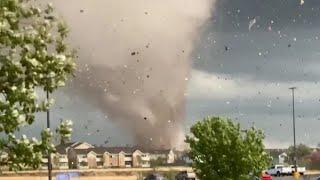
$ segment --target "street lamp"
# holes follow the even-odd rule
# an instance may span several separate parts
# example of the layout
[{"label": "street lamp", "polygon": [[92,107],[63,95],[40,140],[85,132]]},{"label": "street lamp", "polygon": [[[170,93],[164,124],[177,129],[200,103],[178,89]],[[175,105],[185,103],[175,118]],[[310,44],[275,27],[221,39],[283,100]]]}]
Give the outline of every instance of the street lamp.
[{"label": "street lamp", "polygon": [[296,150],[296,139],[295,124],[295,108],[294,104],[295,106],[294,95],[294,90],[297,88],[295,87],[290,87],[292,88],[288,88],[292,90],[292,107],[293,123],[293,129],[294,145],[294,161],[295,173],[297,173],[297,165]]}]

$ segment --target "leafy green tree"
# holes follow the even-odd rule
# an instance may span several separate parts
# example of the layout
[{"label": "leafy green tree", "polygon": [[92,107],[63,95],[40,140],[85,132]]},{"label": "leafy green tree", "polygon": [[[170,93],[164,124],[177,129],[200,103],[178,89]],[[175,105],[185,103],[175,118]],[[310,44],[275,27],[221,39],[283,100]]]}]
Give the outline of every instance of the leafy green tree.
[{"label": "leafy green tree", "polygon": [[270,159],[269,155],[265,152],[263,143],[264,135],[262,131],[253,127],[244,131],[241,130],[240,125],[235,123],[228,119],[224,119],[219,117],[208,117],[192,126],[191,131],[192,135],[186,137],[186,143],[188,143],[190,147],[190,157],[193,161],[193,168],[200,179],[205,180],[219,179],[222,180],[235,180],[250,179],[249,175],[256,175],[261,174],[262,170],[269,164]]},{"label": "leafy green tree", "polygon": [[49,152],[54,151],[54,147],[51,141],[53,135],[49,128],[42,131],[40,141],[34,138],[30,139],[25,136],[19,138],[14,135],[21,127],[34,124],[35,119],[35,113],[44,112],[48,109],[53,102],[53,98],[47,101],[43,98],[37,96],[37,92],[43,90],[51,93],[58,88],[65,85],[68,78],[75,71],[74,51],[69,48],[65,42],[68,32],[66,25],[60,20],[54,12],[52,5],[42,6],[36,6],[35,1],[23,0],[0,0],[0,131],[3,135],[0,140],[0,151],[8,154],[7,163],[11,169],[18,170],[28,167],[38,168],[41,162],[41,158]]},{"label": "leafy green tree", "polygon": [[[302,144],[300,144],[296,146],[296,151],[297,163],[301,165],[305,165],[307,163],[304,159],[306,156],[311,155],[312,150],[311,149],[311,148],[306,145]],[[292,164],[294,163],[294,146],[290,146],[287,151],[287,156],[288,154],[286,161],[287,163]]]}]

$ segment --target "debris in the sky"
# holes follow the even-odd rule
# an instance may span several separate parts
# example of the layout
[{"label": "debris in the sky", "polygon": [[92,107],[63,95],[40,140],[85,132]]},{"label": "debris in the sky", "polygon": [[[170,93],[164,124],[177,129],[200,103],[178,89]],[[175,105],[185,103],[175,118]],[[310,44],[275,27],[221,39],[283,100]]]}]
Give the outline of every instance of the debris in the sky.
[{"label": "debris in the sky", "polygon": [[249,27],[248,28],[250,32],[251,30],[251,29],[256,22],[256,18],[255,18],[249,21]]},{"label": "debris in the sky", "polygon": [[305,3],[304,0],[300,0],[300,5],[303,5]]},{"label": "debris in the sky", "polygon": [[84,11],[85,10],[81,9],[80,12],[83,13]]},{"label": "debris in the sky", "polygon": [[225,46],[225,51],[227,51],[231,49],[227,46]]},{"label": "debris in the sky", "polygon": [[144,117],[144,120],[147,120],[147,117]]},{"label": "debris in the sky", "polygon": [[291,46],[291,44],[288,44],[289,49]]},{"label": "debris in the sky", "polygon": [[149,75],[145,76],[148,78],[151,76]]},{"label": "debris in the sky", "polygon": [[136,52],[131,52],[132,57],[133,56],[136,55]]},{"label": "debris in the sky", "polygon": [[148,43],[146,46],[146,48],[149,48],[150,44]]},{"label": "debris in the sky", "polygon": [[148,12],[145,12],[145,15],[148,15]]}]

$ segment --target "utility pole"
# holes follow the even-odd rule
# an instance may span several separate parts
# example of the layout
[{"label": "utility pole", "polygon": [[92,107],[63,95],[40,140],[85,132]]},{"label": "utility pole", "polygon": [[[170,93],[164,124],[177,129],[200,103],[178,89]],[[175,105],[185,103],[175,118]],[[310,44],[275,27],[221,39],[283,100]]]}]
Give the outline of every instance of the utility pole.
[{"label": "utility pole", "polygon": [[[52,152],[48,151],[48,180],[52,180],[52,166],[51,157],[51,153]],[[48,107],[47,112],[47,128],[50,129],[50,110]],[[47,90],[46,93],[47,98],[47,102],[49,102],[49,90]]]},{"label": "utility pole", "polygon": [[294,147],[294,161],[295,173],[297,173],[297,164],[296,149],[296,138],[295,123],[295,108],[294,104],[295,106],[294,92],[296,88],[297,87],[290,87],[292,88],[288,88],[292,90],[292,113],[293,117],[292,115],[293,119],[293,131]]}]

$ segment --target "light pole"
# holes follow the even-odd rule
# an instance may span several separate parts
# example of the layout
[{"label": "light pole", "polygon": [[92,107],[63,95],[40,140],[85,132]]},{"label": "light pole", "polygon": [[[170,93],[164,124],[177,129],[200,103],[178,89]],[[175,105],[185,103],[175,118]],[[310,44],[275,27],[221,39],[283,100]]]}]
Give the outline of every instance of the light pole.
[{"label": "light pole", "polygon": [[[52,152],[48,151],[48,180],[52,180],[52,166],[51,157],[51,153]],[[47,108],[47,128],[50,128],[50,110],[51,109]],[[47,90],[46,93],[47,102],[49,102],[49,90]]]},{"label": "light pole", "polygon": [[296,139],[295,124],[295,108],[294,104],[295,106],[294,96],[294,92],[296,88],[297,87],[290,87],[292,88],[288,88],[292,90],[292,107],[293,123],[293,133],[294,145],[293,149],[294,147],[294,161],[295,173],[297,173],[297,165],[296,150]]}]

